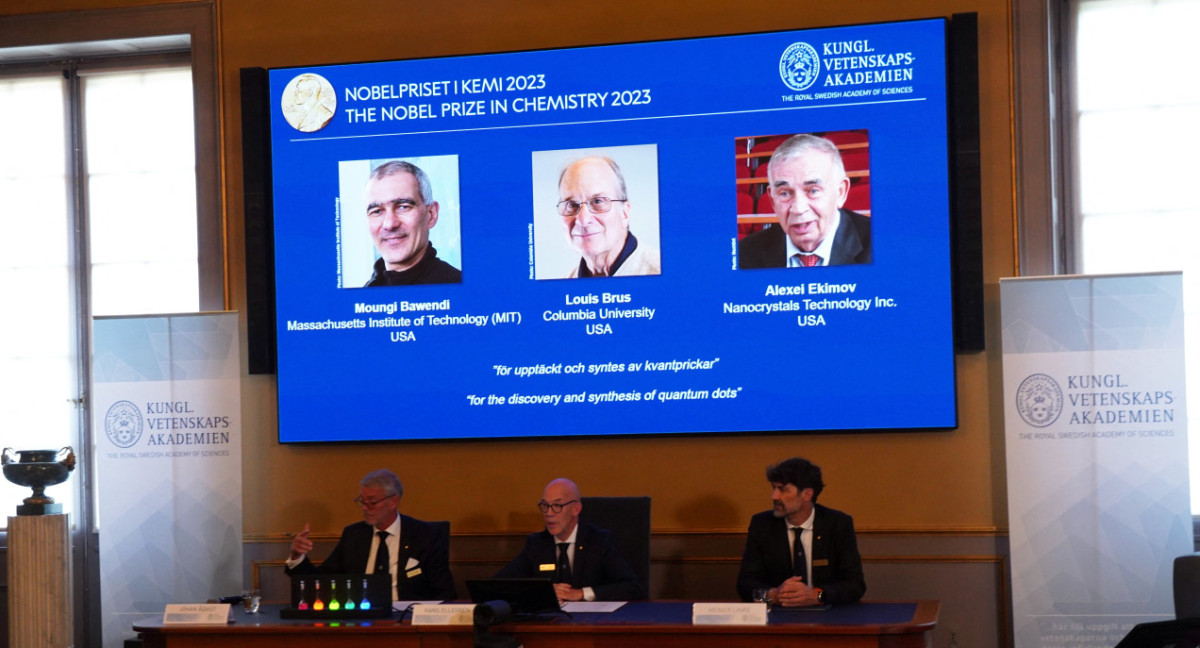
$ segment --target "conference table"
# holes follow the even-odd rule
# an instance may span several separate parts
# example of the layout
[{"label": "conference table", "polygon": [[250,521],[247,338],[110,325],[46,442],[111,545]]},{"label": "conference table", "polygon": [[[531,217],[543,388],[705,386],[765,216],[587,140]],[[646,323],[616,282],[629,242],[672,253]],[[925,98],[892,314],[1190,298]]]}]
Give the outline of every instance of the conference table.
[{"label": "conference table", "polygon": [[[868,602],[816,610],[772,609],[767,625],[737,626],[692,625],[692,602],[674,601],[631,602],[612,613],[575,613],[571,619],[564,615],[548,615],[492,626],[490,633],[514,637],[527,648],[683,648],[745,646],[798,647],[913,648],[931,646],[932,632],[939,614],[938,601]],[[260,614],[250,616],[235,604],[231,623],[224,626],[164,625],[159,617],[133,624],[147,648],[254,647],[260,648],[357,647],[422,648],[470,648],[475,644],[472,626],[413,625],[407,620],[390,619],[342,621],[282,620],[279,613],[282,606],[264,606]]]}]

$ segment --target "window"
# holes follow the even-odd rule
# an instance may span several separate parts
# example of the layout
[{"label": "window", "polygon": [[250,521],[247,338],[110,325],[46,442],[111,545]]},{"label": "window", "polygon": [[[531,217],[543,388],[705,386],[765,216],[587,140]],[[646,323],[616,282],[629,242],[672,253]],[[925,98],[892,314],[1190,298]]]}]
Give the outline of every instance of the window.
[{"label": "window", "polygon": [[92,315],[193,312],[199,309],[193,103],[191,69],[183,66],[90,74],[82,77],[90,254]]},{"label": "window", "polygon": [[[1196,25],[1200,25],[1200,0],[1076,0],[1072,7],[1069,55],[1074,64],[1069,96],[1075,175],[1069,218],[1073,226],[1078,273],[1096,274],[1183,270],[1188,400],[1193,417],[1200,416],[1200,256],[1195,249],[1200,237],[1200,192],[1195,191],[1200,172],[1200,85],[1196,79],[1192,54]],[[1200,514],[1200,425],[1192,425],[1190,438],[1191,494],[1193,514]]]},{"label": "window", "polygon": [[[0,319],[0,408],[7,422],[4,445],[19,449],[56,449],[75,443],[79,417],[74,400],[80,397],[76,341],[79,323],[75,314],[74,283],[75,264],[71,256],[67,152],[63,96],[65,83],[60,75],[0,79],[0,151],[0,194],[5,204],[5,235],[0,237],[0,303],[4,303],[6,316]],[[5,483],[7,487],[0,491],[0,506],[9,516],[32,491]],[[51,488],[47,494],[64,503],[68,513],[73,507],[72,489]]]},{"label": "window", "polygon": [[[82,341],[88,316],[196,311],[199,307],[196,188],[192,79],[189,65],[155,64],[130,69],[126,62],[114,69],[69,59],[34,73],[0,75],[0,193],[7,203],[6,236],[0,238],[0,298],[14,317],[0,319],[0,405],[9,422],[5,444],[19,450],[82,446],[82,419],[79,407],[84,389],[82,354],[88,353]],[[0,508],[11,512],[31,492],[11,487],[0,494]],[[76,506],[75,489],[59,487],[48,492],[71,514]]]},{"label": "window", "polygon": [[[3,445],[19,448],[52,448],[65,441],[75,446],[78,464],[68,483],[50,489],[49,494],[73,507],[71,539],[75,608],[75,646],[101,646],[100,583],[90,469],[91,417],[84,397],[91,362],[88,329],[92,312],[129,312],[144,308],[124,300],[127,296],[104,297],[104,263],[131,260],[111,252],[94,228],[106,219],[100,194],[91,197],[98,205],[68,198],[68,188],[98,184],[102,189],[110,178],[89,177],[86,166],[107,174],[107,161],[68,157],[68,151],[83,147],[81,136],[87,124],[81,111],[88,91],[117,80],[102,78],[113,72],[150,76],[173,72],[190,71],[193,201],[194,232],[188,244],[193,245],[200,310],[222,310],[226,304],[224,229],[221,208],[220,138],[215,3],[205,1],[164,3],[127,8],[0,15],[0,150],[6,151],[0,166],[0,194],[5,200],[4,256],[0,258],[0,291],[5,291],[4,341],[0,345],[0,404],[6,416],[8,434]],[[56,124],[61,143],[35,140],[33,124]],[[30,490],[9,485],[0,488],[4,507],[27,496]],[[176,154],[169,159],[151,159],[148,165],[182,163],[187,156]],[[16,195],[13,186],[32,187],[40,174],[45,187]],[[138,196],[111,191],[110,206]],[[76,60],[76,72],[63,77],[61,63]],[[140,133],[146,124],[132,119],[124,128]],[[36,290],[20,278],[44,280],[45,288]],[[34,172],[52,160],[62,167],[55,171]],[[45,102],[35,102],[32,87],[40,86]],[[27,101],[13,101],[12,92],[19,86]],[[25,149],[19,155],[12,152],[19,135]],[[187,120],[182,107],[166,113]],[[60,255],[61,269],[52,268],[51,256]],[[159,240],[158,250],[181,242]],[[7,372],[15,362],[25,362],[26,368]],[[115,210],[117,226],[128,226]],[[127,111],[139,109],[129,99]],[[175,195],[178,204],[190,199]],[[164,52],[186,53],[174,58]],[[164,307],[183,311],[180,304]],[[104,103],[98,93],[91,101]]]}]

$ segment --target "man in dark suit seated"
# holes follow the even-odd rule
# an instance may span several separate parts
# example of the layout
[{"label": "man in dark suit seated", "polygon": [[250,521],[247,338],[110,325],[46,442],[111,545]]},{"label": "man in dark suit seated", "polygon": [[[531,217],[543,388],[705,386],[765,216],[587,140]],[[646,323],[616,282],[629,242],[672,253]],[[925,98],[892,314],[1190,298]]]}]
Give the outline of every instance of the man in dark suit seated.
[{"label": "man in dark suit seated", "polygon": [[369,473],[361,480],[359,494],[353,501],[362,509],[364,520],[345,527],[337,544],[327,559],[316,567],[307,556],[313,547],[308,523],[294,538],[285,570],[288,575],[310,573],[391,573],[393,600],[447,600],[456,598],[455,586],[448,565],[448,537],[433,525],[398,513],[398,504],[404,491],[398,476],[388,470],[381,469]]},{"label": "man in dark suit seated", "polygon": [[842,208],[846,201],[850,186],[837,146],[826,138],[801,133],[788,139],[775,150],[768,164],[768,187],[778,224],[744,237],[738,242],[738,265],[739,269],[801,267],[872,263],[871,218]]},{"label": "man in dark suit seated", "polygon": [[745,602],[753,599],[755,590],[766,590],[770,603],[791,607],[825,604],[853,603],[861,599],[866,589],[852,518],[844,513],[815,503],[824,486],[820,468],[804,459],[791,458],[768,468],[766,474],[772,488],[773,510],[757,513],[751,520],[737,582],[738,593]]},{"label": "man in dark suit seated", "polygon": [[542,498],[538,504],[546,524],[545,530],[529,535],[522,553],[497,573],[495,577],[546,577],[553,580],[560,601],[627,601],[645,598],[645,592],[633,570],[618,553],[611,532],[578,520],[582,508],[580,491],[576,483],[559,477],[545,487]]}]

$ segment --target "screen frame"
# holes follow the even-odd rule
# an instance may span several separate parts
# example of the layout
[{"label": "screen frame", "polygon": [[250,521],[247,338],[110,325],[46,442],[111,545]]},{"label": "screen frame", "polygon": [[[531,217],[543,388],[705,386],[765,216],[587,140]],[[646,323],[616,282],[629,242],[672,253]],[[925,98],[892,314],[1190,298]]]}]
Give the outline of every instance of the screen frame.
[{"label": "screen frame", "polygon": [[[951,175],[946,179],[953,198],[949,214],[952,228],[951,307],[956,353],[983,350],[981,254],[962,254],[959,249],[963,240],[978,240],[981,220],[978,156],[979,142],[977,50],[974,13],[942,17],[805,28],[801,30],[892,24],[934,19],[945,20],[947,121],[950,131],[947,141]],[[247,79],[264,80],[268,71],[262,68],[243,68],[243,135],[256,130],[259,141],[243,138],[244,166],[261,171],[246,176],[247,276],[250,374],[277,372],[274,267],[265,268],[271,281],[263,282],[259,273],[252,271],[251,260],[273,259],[274,249],[270,225],[273,219],[273,204],[270,198],[270,128],[261,128],[262,120],[269,119],[269,111],[255,113],[254,106],[259,100],[269,110],[270,101],[261,97],[270,93],[266,84],[247,83]],[[814,434],[844,434],[957,429],[958,409],[957,362],[953,363],[955,424],[943,427],[910,427],[835,429],[638,432],[572,436],[568,438],[631,438],[673,436],[736,436]],[[724,33],[682,38],[614,42],[554,48],[544,48],[342,63],[318,64],[310,67],[443,59],[464,59],[482,55],[541,52],[621,45],[674,42],[726,36],[748,36],[796,31],[790,29],[735,33]],[[506,436],[403,439],[303,440],[278,440],[285,444],[374,443],[417,443],[451,441],[538,440],[547,438],[536,436]],[[963,175],[960,163],[963,152],[975,152],[976,164]],[[960,108],[963,96],[975,96],[974,105]],[[296,69],[311,66],[296,65],[269,68],[273,71]],[[960,37],[966,28],[969,38]],[[963,60],[968,62],[963,74]]]}]

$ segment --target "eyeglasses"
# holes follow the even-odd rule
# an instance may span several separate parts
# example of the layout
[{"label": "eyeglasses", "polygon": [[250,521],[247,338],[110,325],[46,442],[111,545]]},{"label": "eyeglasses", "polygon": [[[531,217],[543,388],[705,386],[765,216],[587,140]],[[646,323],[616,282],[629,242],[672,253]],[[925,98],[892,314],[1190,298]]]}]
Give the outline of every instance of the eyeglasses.
[{"label": "eyeglasses", "polygon": [[563,503],[548,503],[544,501],[540,501],[537,505],[540,511],[543,513],[550,511],[557,513],[561,512],[563,508],[578,501],[579,500],[571,500]]},{"label": "eyeglasses", "polygon": [[357,505],[363,507],[372,508],[390,498],[397,496],[394,494],[375,500],[364,500],[361,496],[354,498],[353,502]]},{"label": "eyeglasses", "polygon": [[591,213],[596,214],[609,212],[612,207],[611,203],[616,202],[627,202],[627,199],[612,199],[602,196],[597,196],[582,202],[571,200],[564,200],[556,204],[560,215],[564,217],[571,217],[577,215],[583,206],[586,205]]}]

